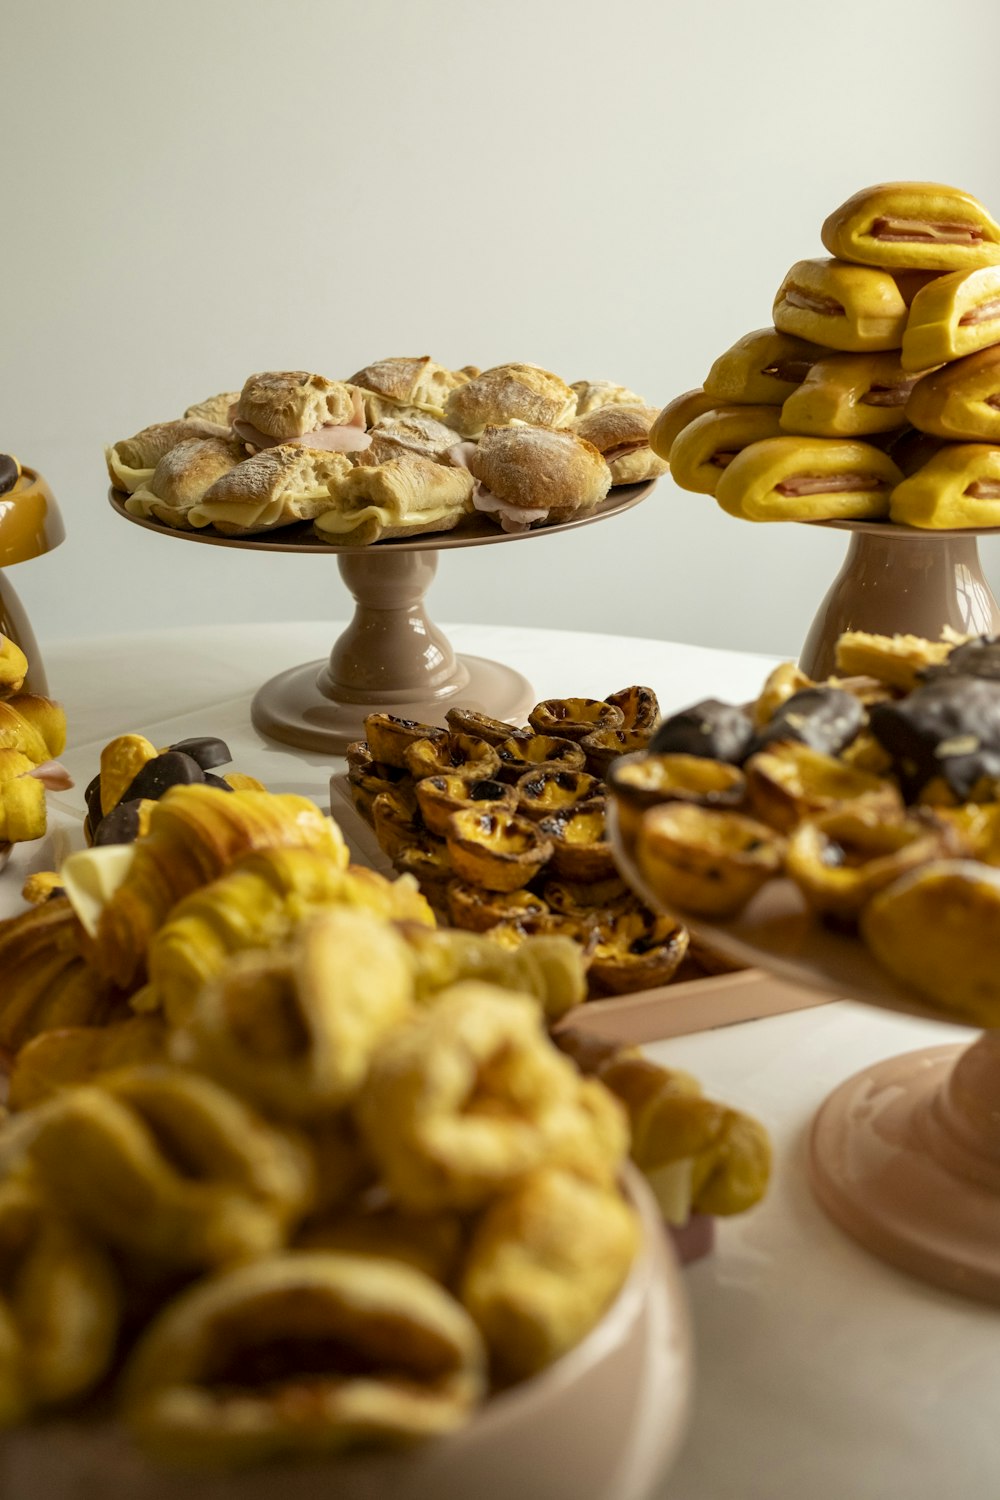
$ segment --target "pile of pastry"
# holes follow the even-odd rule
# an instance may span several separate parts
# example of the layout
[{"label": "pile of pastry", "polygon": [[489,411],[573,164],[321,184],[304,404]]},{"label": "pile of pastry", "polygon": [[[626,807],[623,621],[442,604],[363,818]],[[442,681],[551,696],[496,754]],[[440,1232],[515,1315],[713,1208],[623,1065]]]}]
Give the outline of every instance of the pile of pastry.
[{"label": "pile of pastry", "polygon": [[509,533],[562,522],[595,507],[613,487],[656,478],[667,466],[649,447],[649,430],[657,413],[632,391],[608,382],[577,382],[572,386],[534,364],[507,364],[488,369],[449,369],[426,357],[381,359],[342,382],[302,371],[265,372],[250,376],[240,391],[223,393],[188,408],[180,419],[155,424],[107,449],[108,473],[131,513],[183,531],[211,527],[226,536],[249,536],[300,523],[311,523],[310,537],[334,545],[365,545],[380,539],[449,531],[468,515],[481,514]]},{"label": "pile of pastry", "polygon": [[442,728],[381,713],[365,719],[366,739],[347,748],[348,780],[354,804],[374,829],[380,845],[398,871],[413,874],[439,920],[466,931],[487,932],[500,943],[515,947],[529,934],[561,934],[575,941],[586,965],[590,996],[598,997],[647,989],[704,972],[693,959],[688,931],[673,919],[656,916],[638,901],[617,872],[605,825],[605,775],[615,758],[648,745],[660,710],[651,689],[633,685],[602,699],[552,699],[536,704],[522,730],[471,710],[451,709]]},{"label": "pile of pastry", "polygon": [[647,751],[618,760],[608,773],[624,840],[659,900],[671,911],[725,922],[739,915],[767,882],[782,877],[796,884],[804,907],[841,932],[859,935],[881,966],[951,1018],[986,1026],[1000,1026],[1000,638],[939,642],[847,632],[837,644],[837,677],[815,685],[790,663],[775,669],[756,702],[745,708],[709,699],[662,721]]},{"label": "pile of pastry", "polygon": [[650,439],[682,488],[713,495],[727,513],[748,520],[884,519],[925,529],[1000,527],[1000,228],[977,199],[954,188],[924,183],[894,183],[859,191],[826,219],[821,238],[832,258],[799,260],[781,282],[773,307],[773,327],[747,334],[713,364],[703,386],[676,399],[660,415]]},{"label": "pile of pastry", "polygon": [[25,654],[15,642],[0,634],[0,869],[6,863],[12,844],[39,839],[47,829],[46,790],[65,790],[73,786],[72,779],[55,758],[65,749],[66,717],[60,705],[47,697],[22,691],[29,667]]}]

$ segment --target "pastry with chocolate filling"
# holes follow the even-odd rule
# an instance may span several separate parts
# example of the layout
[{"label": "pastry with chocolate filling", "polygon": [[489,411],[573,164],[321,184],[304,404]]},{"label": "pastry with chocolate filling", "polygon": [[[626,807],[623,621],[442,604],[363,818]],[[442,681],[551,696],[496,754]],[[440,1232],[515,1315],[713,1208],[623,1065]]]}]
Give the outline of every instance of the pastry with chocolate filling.
[{"label": "pastry with chocolate filling", "polygon": [[892,495],[890,513],[892,520],[898,523],[929,529],[987,528],[1000,526],[1000,448],[984,444],[945,444],[937,454],[897,486]]},{"label": "pastry with chocolate filling", "polygon": [[302,371],[280,371],[255,374],[248,378],[239,397],[232,421],[233,430],[252,454],[282,444],[292,444],[311,449],[339,452],[358,452],[368,447],[370,441],[365,431],[365,416],[361,394],[346,384]]},{"label": "pastry with chocolate filling", "polygon": [[225,440],[232,437],[228,425],[221,425],[199,419],[184,419],[156,424],[143,429],[131,438],[120,440],[106,450],[106,460],[109,476],[114,486],[130,494],[148,483],[161,459],[181,442],[196,438],[216,438]]},{"label": "pastry with chocolate filling", "polygon": [[[905,427],[911,419],[906,405],[919,377],[902,370],[898,354],[894,351],[872,354],[834,354],[815,362],[802,384],[785,402],[781,412],[781,430],[787,433],[832,437],[861,437]],[[999,410],[996,414],[1000,429]]]},{"label": "pastry with chocolate filling", "polygon": [[606,497],[612,482],[611,471],[598,449],[575,433],[536,426],[489,426],[469,460],[469,467],[479,486],[473,502],[476,509],[490,516],[507,532],[521,532],[534,525],[557,524],[593,507]]},{"label": "pastry with chocolate filling", "polygon": [[754,726],[749,714],[741,708],[711,698],[664,718],[651,740],[649,748],[652,753],[697,756],[738,765],[747,757],[754,732]]},{"label": "pastry with chocolate filling", "polygon": [[414,453],[372,467],[359,465],[331,476],[329,502],[315,521],[315,530],[320,539],[338,544],[365,545],[386,537],[405,536],[452,530],[471,508],[473,478],[465,468],[447,467]]},{"label": "pastry with chocolate filling", "polygon": [[906,419],[921,431],[954,441],[1000,443],[1000,343],[950,363],[918,380],[913,388],[906,405]]},{"label": "pastry with chocolate filling", "polygon": [[854,441],[816,438],[776,437],[753,444],[738,454],[724,470],[716,492],[716,500],[728,514],[751,521],[816,520],[840,518],[873,519],[888,515],[891,493],[903,478],[898,468],[886,454],[872,445]]},{"label": "pastry with chocolate filling", "polygon": [[603,456],[611,472],[612,487],[649,481],[657,478],[667,471],[668,463],[652,451],[649,442],[650,428],[657,415],[656,409],[639,405],[609,404],[595,408],[574,422],[573,429],[578,435],[594,445]]},{"label": "pastry with chocolate filling", "polygon": [[961,271],[936,278],[914,297],[903,334],[901,361],[905,370],[921,371],[974,353],[1000,340],[1000,266],[991,266],[969,272]]},{"label": "pastry with chocolate filling", "polygon": [[315,518],[335,503],[331,496],[331,484],[352,472],[351,460],[343,453],[287,444],[262,450],[222,475],[186,513],[189,524],[198,529],[211,525],[224,535],[249,535]]},{"label": "pastry with chocolate filling", "polygon": [[449,450],[461,441],[460,433],[430,416],[417,415],[405,417],[388,417],[381,420],[370,430],[371,446],[358,455],[358,463],[368,466],[381,464],[393,459],[416,455],[444,464],[450,463]]},{"label": "pastry with chocolate filling", "polygon": [[136,490],[125,503],[125,508],[131,515],[154,518],[176,529],[191,529],[187,516],[188,511],[203,499],[208,489],[223,475],[228,473],[247,457],[241,442],[226,438],[195,438],[183,441],[163,456],[148,483]]},{"label": "pastry with chocolate filling", "polygon": [[780,435],[780,408],[774,405],[731,405],[717,407],[696,418],[681,431],[671,447],[670,470],[675,483],[686,490],[715,496],[723,471],[736,455],[751,444]]},{"label": "pastry with chocolate filling", "polygon": [[645,407],[649,404],[640,396],[623,386],[607,381],[579,381],[571,383],[570,389],[576,393],[576,417],[582,417],[599,408],[611,405],[620,405]]},{"label": "pastry with chocolate filling", "polygon": [[188,407],[182,415],[187,419],[198,419],[226,426],[230,425],[232,415],[240,397],[240,391],[230,391],[217,394]]},{"label": "pastry with chocolate filling", "polygon": [[[859,352],[900,349],[907,322],[908,299],[892,274],[877,268],[853,265],[843,261],[819,258],[803,260],[793,265],[779,288],[772,312],[777,329],[811,339],[838,351]],[[938,361],[931,359],[907,368],[925,368]]]},{"label": "pastry with chocolate filling", "polygon": [[576,393],[557,376],[534,364],[510,363],[488,369],[479,376],[458,386],[449,396],[445,407],[444,420],[461,432],[464,438],[478,438],[492,427],[502,427],[516,420],[538,428],[567,427],[576,414]]},{"label": "pastry with chocolate filling", "polygon": [[653,451],[663,458],[669,460],[673,443],[684,428],[697,417],[713,409],[719,404],[716,398],[707,394],[702,388],[696,388],[679,396],[662,409],[650,429],[649,442]]},{"label": "pastry with chocolate filling", "polygon": [[981,677],[941,676],[920,687],[901,700],[874,704],[870,713],[870,727],[877,740],[892,757],[893,767],[908,800],[914,799],[929,782],[940,777],[959,801],[976,800],[977,784],[985,780],[994,800],[996,778],[1000,777],[1000,681]]},{"label": "pastry with chocolate filling", "polygon": [[750,753],[754,753],[778,741],[793,740],[835,757],[854,740],[866,722],[865,710],[856,696],[842,689],[824,685],[808,687],[793,694],[779,706],[765,725],[757,731]]},{"label": "pastry with chocolate filling", "polygon": [[943,676],[961,676],[981,677],[1000,682],[1000,636],[988,636],[984,635],[965,642],[951,650],[943,663],[927,668],[923,674],[926,681]]},{"label": "pastry with chocolate filling", "polygon": [[429,356],[416,357],[390,357],[372,363],[352,376],[349,383],[360,389],[369,426],[387,419],[405,419],[425,417],[441,420],[450,393],[466,383],[469,377],[465,372],[451,370],[437,363]]},{"label": "pastry with chocolate filling", "polygon": [[780,405],[803,380],[812,364],[830,351],[818,344],[773,327],[753,331],[745,335],[714,362],[705,381],[704,391],[715,399],[713,404],[763,404]]},{"label": "pastry with chocolate filling", "polygon": [[866,265],[944,271],[973,268],[1000,263],[1000,229],[980,202],[961,190],[941,184],[917,182],[879,184],[856,192],[827,218],[820,233],[824,245],[834,256]]}]

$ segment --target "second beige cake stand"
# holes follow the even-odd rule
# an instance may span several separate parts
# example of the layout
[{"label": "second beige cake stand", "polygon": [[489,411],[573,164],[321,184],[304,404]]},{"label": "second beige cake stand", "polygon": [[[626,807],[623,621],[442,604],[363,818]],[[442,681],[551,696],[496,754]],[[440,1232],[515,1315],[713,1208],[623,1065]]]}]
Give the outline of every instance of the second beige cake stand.
[{"label": "second beige cake stand", "polygon": [[317,541],[308,523],[263,536],[225,537],[211,529],[180,531],[126,512],[122,493],[110,491],[111,506],[125,519],[161,535],[185,541],[247,550],[337,555],[340,574],[355,600],[354,616],[326,658],[293,667],[266,682],[253,698],[252,721],[260,733],[303,750],[341,754],[351,742],[364,738],[363,721],[371,712],[386,711],[415,720],[440,723],[449,707],[473,708],[499,719],[522,722],[537,699],[530,681],[511,668],[485,657],[459,656],[425,612],[425,596],[437,570],[439,551],[549,536],[621,514],[639,504],[654,488],[655,481],[617,488],[598,506],[563,523],[515,534],[505,533],[484,517],[471,516],[451,532],[392,539],[366,547],[334,546]]}]

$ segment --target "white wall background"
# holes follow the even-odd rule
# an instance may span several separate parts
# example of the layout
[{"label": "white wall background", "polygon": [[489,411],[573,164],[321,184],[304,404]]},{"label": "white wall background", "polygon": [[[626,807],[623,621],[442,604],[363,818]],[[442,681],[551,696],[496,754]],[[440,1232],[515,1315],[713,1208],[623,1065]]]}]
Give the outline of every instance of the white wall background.
[{"label": "white wall background", "polygon": [[[41,638],[141,629],[158,623],[344,617],[349,603],[332,559],[242,554],[155,537],[116,518],[107,505],[101,446],[265,368],[302,367],[340,378],[378,356],[427,352],[448,365],[535,360],[567,378],[614,378],[660,404],[702,380],[713,357],[745,331],[768,323],[773,292],[793,260],[822,252],[818,227],[828,211],[862,184],[906,176],[957,183],[1000,210],[997,88],[1000,12],[995,0],[838,0],[689,0],[0,0],[0,376],[0,446],[45,472],[62,503],[70,538],[61,549],[12,575]],[[624,518],[563,536],[445,556],[431,597],[434,618],[578,627],[793,653],[844,551],[845,538],[796,526],[750,527],[664,481],[646,504]],[[1000,542],[982,546],[994,587],[1000,585]]]}]

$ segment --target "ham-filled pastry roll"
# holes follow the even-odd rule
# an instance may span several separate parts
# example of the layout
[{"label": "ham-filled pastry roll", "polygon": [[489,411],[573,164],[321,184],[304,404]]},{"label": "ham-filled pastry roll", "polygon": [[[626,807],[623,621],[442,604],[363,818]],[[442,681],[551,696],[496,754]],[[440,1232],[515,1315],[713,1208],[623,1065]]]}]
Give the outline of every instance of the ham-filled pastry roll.
[{"label": "ham-filled pastry roll", "polygon": [[608,494],[612,480],[610,469],[599,451],[589,442],[569,431],[519,425],[487,428],[468,458],[469,468],[479,484],[474,499],[475,508],[490,516],[506,531],[523,531],[534,525],[555,524],[593,507]]},{"label": "ham-filled pastry roll", "polygon": [[224,535],[249,535],[312,519],[331,506],[330,483],[351,472],[352,465],[346,454],[287,444],[263,450],[222,475],[186,513],[189,526],[200,529],[211,524]]},{"label": "ham-filled pastry roll", "polygon": [[902,341],[902,366],[911,371],[926,371],[935,366],[972,354],[1000,340],[1000,266],[940,276],[924,287],[913,299]]},{"label": "ham-filled pastry roll", "polygon": [[946,365],[916,381],[906,405],[906,419],[922,431],[951,440],[1000,443],[1000,344],[989,347]]},{"label": "ham-filled pastry roll", "polygon": [[179,444],[164,454],[147,484],[136,490],[125,503],[125,508],[131,515],[154,518],[176,529],[193,529],[186,516],[191,508],[200,502],[216,480],[233,470],[246,457],[244,448],[237,440],[229,438],[191,438]]},{"label": "ham-filled pastry roll", "polygon": [[905,272],[895,277],[886,270],[829,259],[804,259],[791,267],[779,289],[772,312],[777,329],[813,340],[832,349],[848,352],[865,352],[900,348],[907,322],[908,306],[922,282],[920,273]]},{"label": "ham-filled pastry roll", "polygon": [[916,472],[898,485],[892,496],[890,515],[898,523],[929,529],[1000,527],[1000,448],[989,445],[947,443]]},{"label": "ham-filled pastry roll", "polygon": [[612,475],[612,486],[645,482],[658,477],[667,471],[668,463],[651,450],[649,439],[650,429],[657,415],[656,409],[640,405],[608,404],[592,409],[573,423],[573,431],[597,448],[607,463]]},{"label": "ham-filled pastry roll", "polygon": [[918,379],[916,374],[903,371],[897,351],[888,351],[870,354],[832,354],[814,364],[803,382],[784,403],[781,412],[781,427],[784,432],[829,437],[853,437],[891,431],[905,426],[908,420],[906,403]]},{"label": "ham-filled pastry roll", "polygon": [[425,416],[441,420],[449,393],[469,379],[465,371],[453,371],[437,363],[429,356],[416,357],[390,357],[372,363],[351,377],[350,384],[360,389],[370,427],[388,418],[409,418]]},{"label": "ham-filled pastry roll", "polygon": [[922,181],[875,185],[855,193],[826,219],[821,234],[824,246],[837,258],[874,266],[945,271],[974,268],[1000,263],[1000,228],[978,200],[957,188]]},{"label": "ham-filled pastry roll", "polygon": [[713,363],[703,388],[714,404],[781,404],[803,380],[812,364],[829,351],[810,340],[772,327],[753,331],[745,335]]},{"label": "ham-filled pastry roll", "polygon": [[816,520],[844,518],[873,519],[888,515],[891,493],[903,477],[894,462],[878,448],[861,442],[816,438],[776,437],[746,447],[725,469],[715,494],[719,505],[729,514],[752,521]]},{"label": "ham-filled pastry roll", "polygon": [[780,408],[770,405],[733,405],[717,407],[698,417],[684,428],[672,445],[670,466],[672,478],[682,489],[715,496],[724,471],[737,455],[752,444],[780,435],[779,419]]}]

